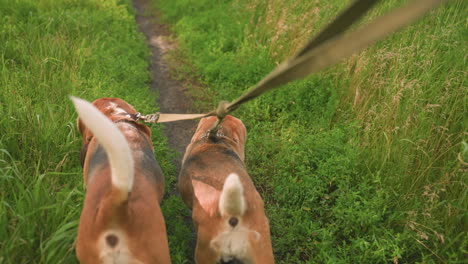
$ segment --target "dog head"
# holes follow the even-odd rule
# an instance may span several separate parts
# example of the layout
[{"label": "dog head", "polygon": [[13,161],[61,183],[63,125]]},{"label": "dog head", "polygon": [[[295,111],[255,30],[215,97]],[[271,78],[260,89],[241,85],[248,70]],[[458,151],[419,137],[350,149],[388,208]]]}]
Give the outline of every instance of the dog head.
[{"label": "dog head", "polygon": [[[131,105],[121,99],[117,98],[100,98],[91,103],[112,121],[115,122],[122,120],[135,121],[132,117],[133,114],[134,116],[137,112]],[[78,117],[77,122],[78,129],[83,138],[83,143],[85,143],[93,136],[91,132],[86,127]],[[144,125],[139,124],[141,128],[142,132],[149,136],[151,135],[150,129]]]},{"label": "dog head", "polygon": [[[210,140],[225,139],[231,146],[241,159],[244,160],[244,150],[247,134],[245,126],[241,120],[230,115],[227,115],[222,121],[216,134],[216,138]],[[191,143],[195,143],[201,140],[205,139],[209,140],[210,131],[213,127],[217,121],[217,117],[213,116],[209,116],[211,117],[202,118],[199,123],[195,133],[191,140]]]},{"label": "dog head", "polygon": [[[151,132],[149,128],[143,124],[137,123],[133,117],[137,112],[132,106],[123,100],[118,98],[100,98],[91,103],[112,121],[115,122],[123,121],[134,122],[135,127],[138,129],[150,140],[151,136]],[[86,127],[82,121],[78,117],[77,122],[77,126],[79,131],[82,136],[82,145],[83,145],[80,156],[81,164],[83,167],[89,143],[93,137],[92,132]]]}]

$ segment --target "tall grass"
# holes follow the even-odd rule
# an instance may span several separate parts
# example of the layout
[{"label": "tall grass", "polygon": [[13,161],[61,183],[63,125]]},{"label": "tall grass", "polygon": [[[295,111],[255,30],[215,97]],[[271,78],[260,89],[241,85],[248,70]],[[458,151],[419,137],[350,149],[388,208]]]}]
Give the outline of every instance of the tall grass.
[{"label": "tall grass", "polygon": [[[326,71],[268,94],[244,106],[235,114],[243,120],[248,128],[247,161],[250,173],[266,202],[277,263],[462,263],[467,253],[467,179],[466,106],[467,2],[453,1],[403,31]],[[79,162],[80,139],[76,132],[74,111],[67,97],[70,93],[90,100],[104,96],[122,97],[142,112],[152,112],[155,95],[148,91],[147,52],[142,35],[137,32],[129,1],[0,0],[0,263],[75,263],[74,240],[84,195],[84,189]],[[335,15],[349,1],[271,1],[247,0],[225,1],[180,1],[157,2],[177,36],[181,53],[172,54],[174,59],[186,62],[177,68],[179,76],[189,74],[204,84],[204,94],[193,92],[199,99],[200,108],[211,109],[218,100],[235,98],[299,48],[308,38]],[[175,170],[164,138],[158,128],[152,130],[155,154],[166,176],[168,193],[163,205],[173,263],[189,263],[192,254],[190,228],[185,223],[190,216],[188,211],[170,188],[174,181]],[[370,17],[398,5],[403,1],[385,1]]]},{"label": "tall grass", "polygon": [[[467,241],[467,155],[466,132],[467,90],[466,86],[467,20],[468,5],[466,1],[453,1],[432,12],[415,24],[341,63],[303,81],[293,83],[242,106],[235,114],[245,122],[249,133],[247,148],[247,165],[257,187],[265,200],[271,227],[274,252],[278,263],[460,263],[465,261]],[[308,38],[334,17],[350,1],[270,1],[248,0],[224,1],[154,1],[172,27],[180,46],[179,52],[171,55],[173,60],[185,62],[184,66],[176,68],[175,76],[191,75],[205,86],[203,93],[192,91],[199,101],[200,108],[211,110],[219,100],[232,100],[257,82],[279,62],[294,54]],[[403,3],[405,1],[386,1],[368,16],[365,21]]]},{"label": "tall grass", "polygon": [[[75,263],[74,242],[85,191],[83,186],[79,158],[81,140],[75,125],[76,115],[67,95],[74,95],[91,100],[106,96],[123,98],[142,112],[153,112],[155,95],[149,91],[148,52],[143,36],[137,32],[133,12],[128,1],[110,1],[88,0],[79,1],[51,0],[38,1],[30,0],[0,0],[0,263]],[[156,155],[167,177],[168,187],[173,180],[175,171],[166,142],[160,131],[157,127],[152,133]],[[177,211],[182,203],[177,197],[171,197],[168,203],[163,205],[166,214],[175,216],[167,221],[169,230],[184,230],[176,227],[183,221],[178,219],[185,213]],[[176,248],[181,245],[176,236],[170,235],[171,248]],[[173,255],[179,259],[184,258],[177,251]]]}]

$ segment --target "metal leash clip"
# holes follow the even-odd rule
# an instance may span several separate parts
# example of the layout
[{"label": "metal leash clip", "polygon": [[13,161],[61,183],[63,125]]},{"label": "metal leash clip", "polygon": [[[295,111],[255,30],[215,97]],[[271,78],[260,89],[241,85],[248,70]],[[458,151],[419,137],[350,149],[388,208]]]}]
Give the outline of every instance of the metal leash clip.
[{"label": "metal leash clip", "polygon": [[146,116],[139,115],[139,119],[140,119],[147,123],[157,123],[160,117],[160,112],[156,112],[156,113],[145,115]]}]

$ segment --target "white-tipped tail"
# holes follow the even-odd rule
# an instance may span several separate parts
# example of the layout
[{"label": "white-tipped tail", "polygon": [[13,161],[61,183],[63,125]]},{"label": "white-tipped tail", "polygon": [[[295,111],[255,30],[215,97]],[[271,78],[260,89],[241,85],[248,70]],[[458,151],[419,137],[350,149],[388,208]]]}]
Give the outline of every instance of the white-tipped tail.
[{"label": "white-tipped tail", "polygon": [[234,173],[232,173],[226,178],[220,198],[219,205],[219,209],[222,216],[242,216],[246,209],[246,205],[245,200],[243,194],[243,187],[238,175]]},{"label": "white-tipped tail", "polygon": [[87,128],[89,128],[98,141],[103,147],[107,154],[111,168],[111,173],[112,183],[117,189],[122,191],[123,199],[127,199],[129,193],[132,188],[134,175],[134,163],[130,148],[124,136],[112,121],[103,114],[95,107],[90,103],[82,99],[71,96],[70,97],[74,104],[80,118]]},{"label": "white-tipped tail", "polygon": [[220,260],[225,263],[234,263],[234,260],[241,261],[238,263],[252,263],[250,255],[251,254],[249,238],[251,237],[256,240],[258,240],[259,235],[257,231],[250,230],[242,225],[242,217],[247,209],[247,205],[245,200],[243,187],[238,175],[235,173],[231,173],[226,179],[220,196],[219,205],[219,209],[222,217],[227,218],[223,229],[210,243],[211,248],[219,254]]}]

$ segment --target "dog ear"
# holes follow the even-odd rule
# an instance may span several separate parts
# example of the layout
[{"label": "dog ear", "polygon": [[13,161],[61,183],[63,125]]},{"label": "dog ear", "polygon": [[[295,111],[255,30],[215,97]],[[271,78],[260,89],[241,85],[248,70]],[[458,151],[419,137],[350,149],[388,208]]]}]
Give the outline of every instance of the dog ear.
[{"label": "dog ear", "polygon": [[241,120],[236,118],[237,119],[232,121],[238,124],[233,125],[232,128],[233,132],[232,130],[234,141],[235,139],[237,143],[243,144],[246,140],[247,135],[245,126]]},{"label": "dog ear", "polygon": [[239,119],[229,115],[227,116],[226,116],[222,124],[224,129],[228,135],[228,137],[232,139],[236,144],[235,148],[237,153],[241,159],[242,160],[244,160],[245,156],[245,144],[247,135],[246,128],[242,121]]},{"label": "dog ear", "polygon": [[139,130],[147,136],[150,141],[151,139],[151,131],[149,127],[145,125],[140,123],[136,123],[136,126],[137,124]]},{"label": "dog ear", "polygon": [[89,142],[92,137],[93,136],[91,131],[87,128],[80,118],[78,116],[77,121],[77,127],[82,137],[83,144],[85,144],[89,143]]},{"label": "dog ear", "polygon": [[195,132],[191,139],[191,143],[193,143],[199,140],[211,129],[214,123],[217,119],[215,116],[210,116],[201,119],[198,124]]},{"label": "dog ear", "polygon": [[81,135],[84,135],[85,126],[84,125],[80,118],[78,117],[76,121],[76,124],[79,131]]}]

